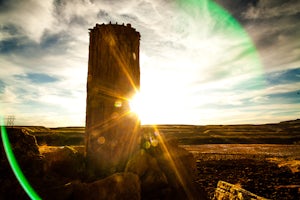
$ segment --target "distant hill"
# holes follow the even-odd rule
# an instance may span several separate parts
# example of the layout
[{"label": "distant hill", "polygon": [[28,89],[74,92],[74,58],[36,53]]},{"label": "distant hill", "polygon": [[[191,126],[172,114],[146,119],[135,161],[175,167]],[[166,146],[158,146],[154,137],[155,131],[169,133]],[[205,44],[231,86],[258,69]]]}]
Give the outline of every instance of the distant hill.
[{"label": "distant hill", "polygon": [[[252,125],[248,124],[230,125],[206,125],[202,126],[188,125],[158,125],[155,127],[167,137],[177,139],[180,144],[187,144],[191,145],[196,144],[300,144],[300,121],[298,118],[297,120],[293,120],[282,122],[275,124],[270,124]],[[147,130],[151,129],[151,126],[143,126],[143,128]]]},{"label": "distant hill", "polygon": [[[285,121],[279,123],[255,125],[248,124],[230,125],[156,125],[154,130],[154,125],[142,125],[142,133],[153,133],[157,130],[168,139],[173,139],[177,140],[179,144],[186,144],[190,145],[203,144],[300,144],[300,119]],[[13,128],[23,128],[36,137],[39,144],[55,145],[59,146],[66,145],[84,145],[84,141],[85,127],[66,127],[48,128],[41,126],[16,126]]]},{"label": "distant hill", "polygon": [[294,120],[284,121],[280,122],[280,124],[296,124],[300,125],[300,119],[298,119]]}]

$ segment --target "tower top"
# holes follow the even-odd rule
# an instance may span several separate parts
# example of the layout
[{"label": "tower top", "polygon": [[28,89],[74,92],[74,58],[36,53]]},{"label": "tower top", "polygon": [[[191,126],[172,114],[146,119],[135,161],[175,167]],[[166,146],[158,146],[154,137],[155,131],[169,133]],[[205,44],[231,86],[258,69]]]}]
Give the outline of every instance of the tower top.
[{"label": "tower top", "polygon": [[136,31],[136,29],[132,27],[130,23],[127,23],[125,26],[124,23],[120,24],[117,23],[117,22],[114,24],[113,25],[110,21],[109,24],[103,24],[105,23],[99,24],[97,23],[93,28],[89,29],[90,33],[95,32],[101,29],[111,29],[113,30],[122,32],[123,31],[130,31],[136,34],[140,37],[140,33]]}]

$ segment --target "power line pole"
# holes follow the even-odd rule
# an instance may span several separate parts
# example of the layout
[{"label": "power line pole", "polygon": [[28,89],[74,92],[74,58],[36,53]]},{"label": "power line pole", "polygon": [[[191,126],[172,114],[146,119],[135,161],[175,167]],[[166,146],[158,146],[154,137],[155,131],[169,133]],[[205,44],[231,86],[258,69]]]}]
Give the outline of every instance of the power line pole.
[{"label": "power line pole", "polygon": [[6,117],[6,126],[9,127],[9,126],[12,127],[14,126],[15,116],[14,115],[10,115]]}]

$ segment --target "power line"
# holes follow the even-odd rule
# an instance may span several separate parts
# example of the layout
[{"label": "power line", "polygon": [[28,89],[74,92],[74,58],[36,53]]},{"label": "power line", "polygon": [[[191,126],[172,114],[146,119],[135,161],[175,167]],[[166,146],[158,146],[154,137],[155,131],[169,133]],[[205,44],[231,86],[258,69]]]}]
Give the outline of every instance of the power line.
[{"label": "power line", "polygon": [[14,115],[10,115],[6,117],[6,126],[12,126],[10,127],[14,126],[15,116]]}]

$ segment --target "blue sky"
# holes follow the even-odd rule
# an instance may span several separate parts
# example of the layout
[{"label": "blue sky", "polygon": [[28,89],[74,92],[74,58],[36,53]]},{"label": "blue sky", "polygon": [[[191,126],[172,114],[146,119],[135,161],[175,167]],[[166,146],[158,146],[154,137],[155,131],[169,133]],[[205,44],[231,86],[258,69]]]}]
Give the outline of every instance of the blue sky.
[{"label": "blue sky", "polygon": [[1,116],[15,115],[15,125],[39,125],[51,127],[60,126],[84,126],[85,119],[86,83],[89,39],[88,30],[98,23],[129,23],[141,33],[140,59],[141,75],[141,93],[145,94],[145,112],[142,117],[142,123],[185,124],[214,124],[269,123],[300,118],[300,3],[296,0],[234,0],[215,0],[217,7],[233,15],[222,15],[211,10],[211,3],[207,0],[190,0],[186,1],[176,0],[114,0],[45,0],[41,1],[27,0],[0,1],[0,112]]}]

